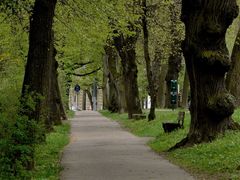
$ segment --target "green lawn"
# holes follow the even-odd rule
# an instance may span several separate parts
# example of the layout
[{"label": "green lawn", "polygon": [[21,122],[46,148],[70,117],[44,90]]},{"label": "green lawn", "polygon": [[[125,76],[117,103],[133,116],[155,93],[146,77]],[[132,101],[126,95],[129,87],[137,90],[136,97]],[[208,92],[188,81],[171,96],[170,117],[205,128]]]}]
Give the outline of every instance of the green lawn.
[{"label": "green lawn", "polygon": [[69,144],[69,135],[70,125],[67,123],[62,125],[54,127],[54,132],[51,133],[47,135],[46,143],[39,145],[37,145],[36,150],[36,156],[35,161],[36,159],[35,169],[32,179],[41,180],[58,180],[61,169],[60,162],[60,158],[61,152],[65,145]]},{"label": "green lawn", "polygon": [[[195,175],[200,179],[240,179],[240,132],[227,132],[224,136],[220,137],[215,141],[211,143],[200,144],[193,147],[189,148],[178,149],[172,152],[165,152],[170,148],[182,139],[187,135],[189,129],[190,119],[190,114],[186,110],[185,122],[184,124],[185,128],[168,134],[163,132],[162,123],[164,121],[176,121],[179,109],[175,111],[156,111],[156,120],[149,122],[146,120],[127,120],[127,114],[117,114],[111,113],[107,111],[100,111],[103,115],[112,119],[117,120],[122,124],[122,126],[130,130],[134,134],[138,136],[145,137],[154,137],[148,144],[153,150],[163,155],[171,161],[176,164],[182,167],[191,172]],[[240,110],[236,110],[235,114],[233,116],[235,121],[240,121]]]}]

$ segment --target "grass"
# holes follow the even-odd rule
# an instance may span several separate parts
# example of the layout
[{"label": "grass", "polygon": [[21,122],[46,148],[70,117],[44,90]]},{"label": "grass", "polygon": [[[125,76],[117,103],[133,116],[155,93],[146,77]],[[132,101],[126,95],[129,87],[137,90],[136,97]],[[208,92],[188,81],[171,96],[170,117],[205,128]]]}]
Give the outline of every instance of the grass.
[{"label": "grass", "polygon": [[[134,134],[141,137],[154,137],[148,144],[153,150],[163,155],[172,162],[182,167],[193,174],[200,179],[240,179],[240,132],[236,131],[229,131],[227,132],[216,140],[210,143],[206,143],[202,144],[189,148],[184,148],[178,149],[172,152],[165,152],[170,148],[186,136],[188,132],[190,123],[190,115],[187,111],[185,118],[185,122],[184,124],[185,128],[168,134],[163,132],[162,126],[162,122],[171,120],[176,122],[178,111],[156,111],[156,120],[149,122],[146,120],[127,120],[127,114],[114,114],[107,111],[100,111],[105,116],[118,121],[122,126],[127,128]],[[237,109],[233,116],[234,120],[240,122],[240,109]]]},{"label": "grass", "polygon": [[59,126],[54,127],[54,132],[53,132],[47,135],[46,143],[38,145],[37,144],[36,150],[36,154],[35,158],[36,162],[35,166],[35,170],[33,173],[33,178],[31,179],[42,180],[46,180],[44,179],[51,180],[55,180],[59,179],[59,175],[61,170],[60,161],[60,156],[61,152],[65,145],[69,144],[69,138],[68,133],[69,135],[70,125],[67,123],[64,124]]}]

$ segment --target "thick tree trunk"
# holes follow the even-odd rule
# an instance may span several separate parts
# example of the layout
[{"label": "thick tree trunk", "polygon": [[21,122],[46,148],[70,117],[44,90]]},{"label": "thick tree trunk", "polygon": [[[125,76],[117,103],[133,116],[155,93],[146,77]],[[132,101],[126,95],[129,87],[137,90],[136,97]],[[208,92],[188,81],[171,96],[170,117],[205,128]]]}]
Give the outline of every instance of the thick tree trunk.
[{"label": "thick tree trunk", "polygon": [[118,56],[116,51],[115,48],[114,48],[110,46],[105,46],[105,51],[107,55],[107,59],[108,75],[109,93],[108,106],[108,110],[114,113],[119,112],[120,110],[119,94],[118,83],[118,78],[117,63]]},{"label": "thick tree trunk", "polygon": [[[56,101],[59,107],[60,114],[61,120],[67,120],[67,117],[66,112],[64,107],[64,103],[63,103],[61,94],[59,85],[58,76],[57,77],[56,87],[56,98],[57,96],[56,100],[58,101]],[[58,74],[57,71],[56,73]]]},{"label": "thick tree trunk", "polygon": [[[34,6],[32,14],[30,18],[29,46],[29,50],[23,85],[22,92],[23,113],[29,117],[30,119],[34,119],[38,121],[41,119],[45,121],[47,128],[51,128],[51,124],[49,124],[49,109],[48,109],[50,101],[50,80],[52,69],[52,56],[51,44],[53,40],[52,33],[52,27],[55,8],[56,2],[58,0],[36,0]],[[35,104],[35,108],[27,107],[27,102],[31,97]]]},{"label": "thick tree trunk", "polygon": [[[119,113],[122,113],[127,112],[127,107],[126,96],[125,87],[124,82],[125,84],[124,77],[122,75],[124,73],[121,73],[121,75],[119,79],[118,83],[119,91],[119,98],[118,96],[120,105]],[[122,72],[122,71],[121,69],[120,72]]]},{"label": "thick tree trunk", "polygon": [[188,107],[188,103],[189,91],[190,86],[189,84],[189,80],[187,72],[187,70],[185,70],[184,80],[183,85],[182,98],[181,107],[186,108]]},{"label": "thick tree trunk", "polygon": [[240,106],[240,72],[239,74],[240,68],[240,60],[239,62],[240,56],[240,27],[235,41],[235,43],[233,49],[231,58],[232,62],[231,67],[227,75],[226,82],[226,86],[230,93],[234,95],[236,99],[236,106]]},{"label": "thick tree trunk", "polygon": [[157,95],[157,99],[158,107],[160,108],[164,108],[165,106],[166,96],[165,92],[166,94],[166,82],[165,80],[167,72],[168,67],[167,64],[162,64],[161,67],[159,78],[159,87]]},{"label": "thick tree trunk", "polygon": [[203,142],[208,142],[216,138],[218,134],[222,133],[226,130],[231,118],[230,118],[234,111],[234,97],[226,90],[225,83],[225,75],[231,64],[228,51],[226,47],[225,38],[226,30],[231,24],[234,18],[236,18],[238,13],[238,7],[235,0],[205,0],[199,1],[183,0],[182,13],[182,20],[185,24],[186,30],[186,35],[182,46],[186,62],[187,71],[189,76],[191,92],[191,105],[190,109],[191,115],[191,123],[188,135],[183,141],[177,144],[174,148],[185,145],[191,145]]},{"label": "thick tree trunk", "polygon": [[[53,51],[51,47],[53,40],[52,27],[55,7],[57,0],[36,0],[33,9],[30,19],[29,44],[29,48],[27,62],[26,66],[21,98],[22,108],[20,114],[28,116],[29,120],[34,120],[38,122],[44,121],[47,128],[52,129],[51,124],[49,124],[49,115],[51,83],[50,79],[52,71],[53,58]],[[34,165],[34,157],[33,152],[28,152],[28,158],[25,163],[27,169],[33,169]],[[30,134],[36,137],[36,133],[33,127],[29,127]],[[18,156],[21,157],[20,153]],[[25,125],[28,126],[28,124]],[[26,155],[23,156],[26,157]]]},{"label": "thick tree trunk", "polygon": [[136,55],[135,48],[137,39],[138,37],[138,30],[134,29],[137,28],[130,25],[129,26],[129,30],[137,34],[133,35],[126,35],[126,37],[121,33],[116,32],[117,37],[114,37],[114,44],[118,51],[119,55],[121,58],[121,62],[123,69],[124,85],[125,93],[125,97],[127,106],[128,114],[128,118],[130,119],[132,118],[132,114],[141,114],[142,112],[139,98],[139,94],[137,80],[137,74]]},{"label": "thick tree trunk", "polygon": [[51,80],[50,91],[50,95],[49,116],[49,122],[50,124],[54,124],[56,125],[61,124],[61,113],[60,109],[61,97],[59,97],[58,91],[58,87],[57,72],[58,64],[55,58],[55,57],[57,53],[56,49],[54,47],[54,43],[52,42],[53,57],[52,62],[53,60],[52,67],[52,73],[50,78]]}]

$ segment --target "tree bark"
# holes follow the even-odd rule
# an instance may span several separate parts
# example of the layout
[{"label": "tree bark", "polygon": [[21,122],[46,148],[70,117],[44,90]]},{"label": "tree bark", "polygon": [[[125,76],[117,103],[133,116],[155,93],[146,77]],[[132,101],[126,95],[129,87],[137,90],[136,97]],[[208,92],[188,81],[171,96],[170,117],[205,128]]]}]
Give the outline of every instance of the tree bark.
[{"label": "tree bark", "polygon": [[102,87],[103,95],[103,109],[108,109],[108,96],[109,98],[108,91],[108,67],[107,63],[108,59],[107,55],[105,53],[103,60],[103,89]]},{"label": "tree bark", "polygon": [[120,105],[119,113],[122,113],[127,112],[127,106],[126,97],[125,86],[124,82],[125,83],[123,75],[122,77],[123,72],[122,74],[122,69],[120,68],[121,75],[118,82],[119,92],[119,98],[118,96]]},{"label": "tree bark", "polygon": [[124,36],[121,32],[117,32],[115,31],[116,36],[114,38],[114,44],[121,58],[121,62],[123,69],[124,85],[125,93],[126,105],[127,103],[128,117],[130,119],[132,119],[132,114],[141,114],[142,112],[139,98],[139,94],[137,80],[137,71],[138,73],[136,62],[136,55],[135,48],[137,39],[139,34],[138,29],[132,25],[129,24],[129,31],[133,32],[135,34],[131,35],[126,35],[124,38]]},{"label": "tree bark", "polygon": [[[22,100],[23,108],[22,113],[26,115],[31,119],[35,119],[37,122],[41,119],[46,122],[46,127],[51,129],[51,124],[49,124],[49,109],[48,109],[50,101],[50,79],[52,71],[52,56],[51,43],[53,42],[52,29],[53,19],[54,15],[55,7],[57,0],[36,0],[34,6],[32,14],[30,18],[29,46],[29,50],[28,55],[26,67],[24,79],[22,90]],[[34,107],[29,107],[27,101],[31,98],[35,104],[34,103]]]},{"label": "tree bark", "polygon": [[53,51],[52,56],[53,59],[51,60],[53,61],[52,66],[52,71],[50,79],[50,97],[49,114],[49,124],[53,124],[57,125],[61,124],[61,112],[60,110],[61,96],[59,97],[58,91],[58,87],[57,72],[58,64],[55,58],[55,57],[57,53],[56,49],[54,47],[54,42],[52,42],[52,48],[51,50]]},{"label": "tree bark", "polygon": [[157,95],[157,99],[158,105],[159,108],[163,108],[165,107],[166,89],[166,82],[165,80],[167,72],[168,67],[167,64],[162,64],[161,67],[159,78],[159,87]]},{"label": "tree bark", "polygon": [[82,101],[83,102],[82,105],[82,110],[86,110],[86,90],[83,90],[83,94]]},{"label": "tree bark", "polygon": [[181,107],[186,108],[188,108],[188,104],[189,90],[189,86],[190,88],[189,84],[189,80],[187,72],[187,70],[185,70],[184,80],[183,85],[182,98]]},{"label": "tree bark", "polygon": [[108,110],[114,113],[118,112],[120,111],[120,107],[119,96],[118,80],[119,77],[117,69],[117,60],[118,56],[116,50],[111,45],[107,46],[109,45],[105,46],[105,51],[107,55],[107,59],[108,75],[109,94],[108,101]]},{"label": "tree bark", "polygon": [[[22,107],[19,114],[27,116],[30,120],[34,120],[38,122],[43,121],[45,124],[46,128],[51,129],[51,124],[49,124],[49,115],[51,83],[50,79],[52,71],[53,57],[52,43],[53,41],[52,27],[55,7],[57,0],[35,0],[33,10],[30,19],[29,44],[29,48],[22,91],[21,102]],[[28,157],[25,163],[26,169],[30,170],[34,168],[34,151],[28,153]],[[27,127],[30,124],[26,124],[27,130],[32,131],[28,134],[32,134],[34,141],[41,134],[36,134],[34,127]],[[21,158],[21,154],[18,154],[16,159]]]},{"label": "tree bark", "polygon": [[187,71],[189,76],[191,92],[191,104],[190,108],[191,116],[191,123],[188,135],[184,140],[171,149],[181,146],[185,146],[203,142],[208,142],[214,140],[218,134],[224,133],[234,111],[234,97],[226,90],[225,83],[225,75],[229,68],[231,63],[229,58],[229,54],[226,46],[225,37],[226,31],[238,14],[238,8],[236,0],[214,0],[210,1],[206,0],[199,1],[183,0],[182,5],[182,14],[181,18],[185,25],[186,31],[186,35],[182,47],[186,62]]},{"label": "tree bark", "polygon": [[226,80],[226,86],[230,93],[234,95],[236,99],[236,106],[239,107],[240,105],[240,72],[239,74],[240,68],[240,60],[239,62],[240,56],[240,28],[239,28],[233,49],[231,57],[232,62],[231,67],[227,75]]}]

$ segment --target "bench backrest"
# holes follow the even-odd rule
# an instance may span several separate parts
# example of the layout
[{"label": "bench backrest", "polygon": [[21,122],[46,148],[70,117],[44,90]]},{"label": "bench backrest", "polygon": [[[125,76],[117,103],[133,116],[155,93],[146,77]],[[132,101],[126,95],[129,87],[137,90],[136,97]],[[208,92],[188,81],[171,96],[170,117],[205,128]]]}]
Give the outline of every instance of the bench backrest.
[{"label": "bench backrest", "polygon": [[183,127],[185,115],[185,112],[179,112],[178,115],[178,119],[177,117],[178,123],[179,125],[180,123],[181,127]]}]

